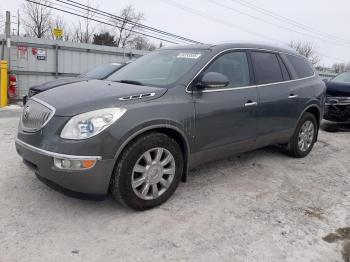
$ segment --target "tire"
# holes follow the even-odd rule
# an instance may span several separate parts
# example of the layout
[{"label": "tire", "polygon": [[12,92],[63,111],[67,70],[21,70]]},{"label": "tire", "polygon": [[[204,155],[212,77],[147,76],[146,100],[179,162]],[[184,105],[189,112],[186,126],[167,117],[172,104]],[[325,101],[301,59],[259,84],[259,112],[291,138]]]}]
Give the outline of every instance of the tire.
[{"label": "tire", "polygon": [[[314,115],[308,112],[306,112],[300,119],[292,137],[291,138],[288,143],[286,149],[287,152],[290,156],[298,158],[302,158],[308,155],[311,151],[313,147],[317,137],[318,128],[317,121]],[[302,140],[300,137],[306,137],[301,134],[302,128],[311,123],[313,127],[313,132],[308,132],[313,135],[311,139],[309,135],[307,141],[310,143],[303,143],[307,145],[305,147],[301,146],[302,142],[298,143]]]},{"label": "tire", "polygon": [[[113,172],[110,185],[110,190],[115,200],[127,207],[139,211],[150,209],[160,205],[169,199],[175,191],[181,179],[183,171],[183,155],[180,147],[175,140],[162,133],[152,132],[141,136],[131,143],[122,153]],[[157,160],[158,154],[161,155],[161,159]],[[149,184],[148,189],[146,184]],[[158,197],[154,197],[158,194]]]}]

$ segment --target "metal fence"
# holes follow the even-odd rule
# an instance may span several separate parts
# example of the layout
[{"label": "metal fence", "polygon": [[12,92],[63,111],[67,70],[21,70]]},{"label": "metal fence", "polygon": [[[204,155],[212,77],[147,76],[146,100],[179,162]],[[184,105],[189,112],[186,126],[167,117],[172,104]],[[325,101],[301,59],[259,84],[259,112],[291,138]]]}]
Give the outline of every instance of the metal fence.
[{"label": "metal fence", "polygon": [[[11,46],[8,50],[6,40],[0,40],[0,57],[9,59],[9,71],[17,76],[18,96],[20,98],[27,93],[29,87],[38,84],[57,78],[64,77],[75,76],[99,65],[111,62],[126,62],[137,58],[147,53],[146,51],[135,50],[113,47],[67,42],[53,40],[32,38],[11,36]],[[5,39],[4,35],[0,35],[0,39]]]},{"label": "metal fence", "polygon": [[317,72],[322,79],[326,79],[329,80],[336,76],[337,75],[336,73],[326,72],[319,71]]}]

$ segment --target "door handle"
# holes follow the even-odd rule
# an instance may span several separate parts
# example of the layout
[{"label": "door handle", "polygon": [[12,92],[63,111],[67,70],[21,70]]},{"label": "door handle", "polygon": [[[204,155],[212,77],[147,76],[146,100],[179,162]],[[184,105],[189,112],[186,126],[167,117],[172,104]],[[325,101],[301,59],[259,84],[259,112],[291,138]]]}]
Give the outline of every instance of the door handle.
[{"label": "door handle", "polygon": [[290,99],[293,99],[298,97],[298,95],[296,94],[291,94],[287,97]]},{"label": "door handle", "polygon": [[249,101],[248,100],[245,104],[245,107],[249,107],[256,106],[259,104],[257,102]]}]

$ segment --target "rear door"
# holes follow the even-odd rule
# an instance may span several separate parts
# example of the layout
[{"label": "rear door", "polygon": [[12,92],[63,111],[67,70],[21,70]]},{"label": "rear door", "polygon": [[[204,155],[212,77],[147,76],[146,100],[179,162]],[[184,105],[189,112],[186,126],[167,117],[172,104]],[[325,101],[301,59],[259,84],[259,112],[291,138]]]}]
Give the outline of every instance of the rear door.
[{"label": "rear door", "polygon": [[229,80],[229,85],[224,88],[213,88],[195,91],[194,94],[196,114],[196,145],[198,153],[196,159],[199,162],[221,158],[232,154],[248,150],[255,146],[256,134],[256,112],[258,97],[256,88],[253,84],[251,77],[251,69],[246,51],[231,51],[221,55],[214,60],[209,65],[199,76],[195,83],[207,72],[217,72],[225,75]]},{"label": "rear door", "polygon": [[274,143],[284,142],[289,138],[292,133],[299,114],[298,109],[298,99],[299,91],[294,89],[294,83],[290,81],[291,79],[290,73],[278,53],[263,51],[252,51],[251,54],[255,77],[255,83],[256,83],[259,95],[259,104],[257,112],[257,120],[258,124],[257,137],[258,135],[257,146],[262,146]]}]

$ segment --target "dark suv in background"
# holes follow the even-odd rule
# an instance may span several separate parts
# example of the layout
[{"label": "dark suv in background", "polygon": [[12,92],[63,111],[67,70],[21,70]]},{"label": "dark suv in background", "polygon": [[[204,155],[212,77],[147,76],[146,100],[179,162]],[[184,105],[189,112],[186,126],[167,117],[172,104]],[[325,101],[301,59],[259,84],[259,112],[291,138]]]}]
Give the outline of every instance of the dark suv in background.
[{"label": "dark suv in background", "polygon": [[107,63],[109,64],[104,64],[96,67],[86,72],[75,77],[69,77],[61,78],[46,82],[42,84],[30,87],[27,95],[23,97],[23,105],[27,104],[26,103],[27,99],[41,92],[64,85],[93,79],[97,79],[102,80],[106,78],[121,68],[126,64],[124,63]]},{"label": "dark suv in background", "polygon": [[326,102],[325,113],[324,118],[327,120],[337,122],[346,122],[350,121],[350,72],[345,72],[341,74],[326,82],[327,89],[326,96]]},{"label": "dark suv in background", "polygon": [[44,181],[49,181],[68,190],[97,195],[106,194],[109,190],[118,201],[136,210],[144,210],[160,205],[174,193],[180,181],[185,181],[188,170],[203,163],[273,144],[281,144],[292,157],[303,157],[308,155],[316,141],[325,100],[325,84],[316,74],[305,58],[290,50],[266,45],[241,43],[233,44],[186,46],[161,49],[144,56],[113,74],[106,81],[92,80],[65,85],[39,94],[29,100],[23,111],[16,141],[16,148],[26,164]]}]

